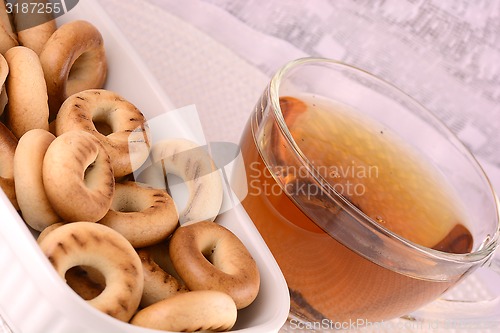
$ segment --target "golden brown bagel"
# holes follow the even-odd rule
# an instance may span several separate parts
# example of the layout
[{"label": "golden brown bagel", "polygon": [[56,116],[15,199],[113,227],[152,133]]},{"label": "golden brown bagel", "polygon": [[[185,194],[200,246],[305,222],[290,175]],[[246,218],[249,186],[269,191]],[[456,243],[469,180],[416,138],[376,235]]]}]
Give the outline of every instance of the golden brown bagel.
[{"label": "golden brown bagel", "polygon": [[[102,275],[98,270],[89,266],[83,265],[74,267],[68,270],[65,275],[66,283],[81,297],[86,300],[90,300],[98,296],[104,289],[106,284]],[[65,223],[59,222],[50,225],[43,230],[37,238],[37,243],[40,244],[47,235],[55,229],[65,225]]]},{"label": "golden brown bagel", "polygon": [[9,102],[8,123],[15,136],[19,138],[29,130],[37,128],[49,131],[49,122],[48,124],[49,113],[47,91],[43,71],[37,54],[31,49],[22,46],[18,46],[10,49],[6,52],[5,57],[9,66],[10,72],[7,79],[7,94],[9,97]]},{"label": "golden brown bagel", "polygon": [[260,284],[260,276],[256,263],[242,242],[229,230],[213,222],[204,221],[179,227],[172,236],[169,247],[171,260],[177,272],[190,290],[216,290],[224,292],[232,297],[238,309],[248,306],[257,296]]},{"label": "golden brown bagel", "polygon": [[72,130],[83,130],[89,132],[101,141],[110,156],[115,177],[121,177],[131,173],[141,166],[149,155],[149,128],[143,115],[135,106],[114,92],[100,89],[92,89],[80,92],[69,97],[62,105],[57,116],[55,127],[57,136]]},{"label": "golden brown bagel", "polygon": [[59,275],[64,279],[67,271],[71,268],[82,265],[89,266],[97,270],[105,277],[106,287],[98,296],[88,301],[88,303],[103,312],[123,321],[129,321],[137,309],[141,298],[143,287],[143,274],[140,259],[130,243],[118,233],[107,227],[99,224],[86,222],[75,222],[66,224],[55,229],[46,235],[39,245]]},{"label": "golden brown bagel", "polygon": [[62,25],[54,32],[45,44],[40,54],[40,61],[44,70],[49,98],[49,105],[51,113],[51,119],[54,119],[60,107],[65,99],[75,93],[88,89],[103,87],[107,73],[107,64],[102,36],[95,26],[88,22],[80,20],[76,20]]},{"label": "golden brown bagel", "polygon": [[79,221],[86,221],[95,222],[100,220],[108,211],[111,205],[115,187],[114,178],[109,157],[99,140],[87,132],[81,131],[71,131],[58,136],[50,145],[47,150],[43,162],[43,181],[48,199],[57,214],[66,222]]},{"label": "golden brown bagel", "polygon": [[148,246],[158,243],[169,236],[176,228],[178,224],[178,214],[174,203],[172,199],[168,194],[166,190],[156,189],[147,186],[136,182],[128,181],[123,183],[116,183],[114,195],[110,210],[99,222],[117,231],[121,234],[136,248]]},{"label": "golden brown bagel", "polygon": [[233,300],[226,294],[221,292],[210,290],[204,290],[177,294],[169,298],[156,303],[139,311],[131,320],[131,324],[154,329],[161,330],[184,332],[190,332],[206,330],[213,331],[226,331],[232,328],[236,322],[237,310]]},{"label": "golden brown bagel", "polygon": [[54,140],[55,136],[47,131],[40,129],[34,129],[25,133],[20,139],[18,143],[14,158],[14,176],[16,180],[15,189],[17,199],[24,221],[34,229],[38,231],[42,231],[52,224],[60,221],[61,219],[53,209],[46,194],[43,179],[42,169],[44,156],[49,146]]}]

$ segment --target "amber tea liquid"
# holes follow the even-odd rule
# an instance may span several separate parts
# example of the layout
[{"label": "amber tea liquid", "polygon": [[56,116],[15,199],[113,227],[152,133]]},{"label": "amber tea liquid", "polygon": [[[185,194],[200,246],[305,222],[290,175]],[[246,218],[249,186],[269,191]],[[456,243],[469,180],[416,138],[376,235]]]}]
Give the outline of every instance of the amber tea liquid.
[{"label": "amber tea liquid", "polygon": [[[446,252],[462,253],[471,252],[473,241],[460,208],[450,190],[439,174],[393,134],[378,124],[364,118],[351,109],[330,100],[317,96],[281,97],[280,104],[288,128],[299,148],[328,183],[374,221],[400,236],[420,245]],[[327,233],[315,223],[293,202],[276,182],[261,157],[251,130],[252,118],[242,137],[241,147],[246,167],[248,192],[243,204],[277,261],[287,281],[291,295],[292,309],[301,309],[294,315],[319,321],[325,318],[340,322],[362,319],[373,322],[397,317],[408,313],[440,295],[458,280],[433,281],[408,276],[378,265],[345,246]],[[321,194],[298,182],[302,170],[289,170],[282,145],[276,128],[269,129],[266,140],[257,139],[259,145],[268,144],[282,167],[273,169],[288,173],[284,178],[298,190],[296,195],[307,196],[307,204],[318,205],[321,219],[335,219],[335,214],[329,207],[322,207]]]}]

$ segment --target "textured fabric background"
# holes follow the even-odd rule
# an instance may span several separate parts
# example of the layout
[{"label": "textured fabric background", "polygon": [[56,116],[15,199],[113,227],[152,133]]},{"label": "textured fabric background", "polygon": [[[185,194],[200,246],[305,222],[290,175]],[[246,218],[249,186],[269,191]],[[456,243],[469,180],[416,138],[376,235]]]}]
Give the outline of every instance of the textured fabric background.
[{"label": "textured fabric background", "polygon": [[268,81],[268,77],[205,34],[174,16],[145,1],[137,0],[120,1],[116,0],[99,1],[123,32],[155,76],[176,107],[195,104],[200,115],[206,136],[209,141],[228,141],[237,143],[244,125],[257,100]]}]

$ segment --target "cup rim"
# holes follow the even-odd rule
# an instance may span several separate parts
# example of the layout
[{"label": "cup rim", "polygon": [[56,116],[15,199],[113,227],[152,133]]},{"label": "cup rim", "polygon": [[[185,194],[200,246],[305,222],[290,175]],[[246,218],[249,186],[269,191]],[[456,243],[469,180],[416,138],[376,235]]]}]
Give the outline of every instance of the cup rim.
[{"label": "cup rim", "polygon": [[[482,240],[480,248],[472,252],[462,254],[439,251],[413,242],[393,232],[389,229],[378,223],[353,204],[331,186],[329,191],[334,194],[355,213],[357,218],[388,237],[401,243],[406,247],[430,257],[450,262],[456,262],[473,264],[493,255],[498,245],[500,234],[500,201],[495,192],[492,184],[486,173],[474,155],[450,129],[434,114],[411,96],[393,84],[370,72],[355,66],[333,59],[317,57],[305,57],[288,62],[273,75],[269,87],[270,102],[279,129],[286,141],[293,149],[293,154],[305,167],[310,174],[315,168],[298,146],[289,130],[282,113],[279,101],[279,89],[281,79],[292,69],[304,64],[315,63],[322,63],[338,65],[361,73],[380,82],[414,103],[433,120],[449,141],[465,155],[467,159],[484,179],[494,202],[496,215],[496,229],[489,239]],[[322,185],[330,183],[316,171],[313,176],[320,179]]]}]

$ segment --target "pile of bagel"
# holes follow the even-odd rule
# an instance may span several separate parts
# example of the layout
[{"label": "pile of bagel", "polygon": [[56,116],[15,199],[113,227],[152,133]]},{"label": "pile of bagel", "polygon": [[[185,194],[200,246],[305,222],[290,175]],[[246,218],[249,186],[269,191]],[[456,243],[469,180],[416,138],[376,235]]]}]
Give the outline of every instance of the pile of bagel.
[{"label": "pile of bagel", "polygon": [[[120,320],[139,326],[169,331],[228,330],[235,324],[238,310],[251,304],[259,293],[260,277],[256,263],[244,245],[232,232],[215,222],[222,204],[223,190],[221,177],[209,154],[195,143],[181,138],[152,143],[146,118],[134,105],[113,91],[104,89],[107,73],[107,62],[103,39],[97,28],[87,21],[74,21],[57,26],[54,20],[16,33],[15,18],[9,17],[0,7],[0,121],[0,186],[29,227],[40,232],[37,242],[57,272],[73,290],[95,308]],[[185,207],[177,207],[164,183],[156,179],[164,180],[167,174],[174,174],[183,180],[190,194]],[[139,168],[143,179],[157,178],[148,184],[136,178]]]}]

